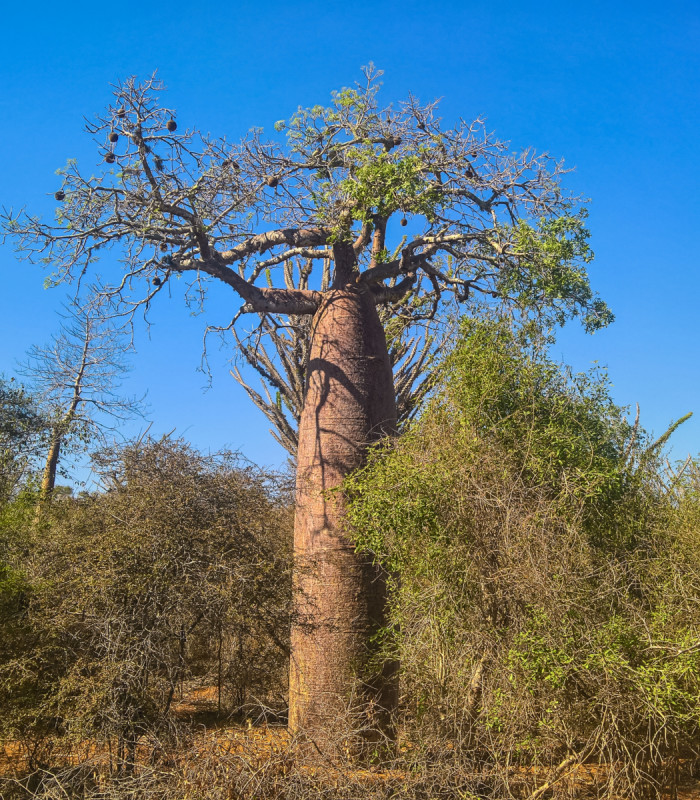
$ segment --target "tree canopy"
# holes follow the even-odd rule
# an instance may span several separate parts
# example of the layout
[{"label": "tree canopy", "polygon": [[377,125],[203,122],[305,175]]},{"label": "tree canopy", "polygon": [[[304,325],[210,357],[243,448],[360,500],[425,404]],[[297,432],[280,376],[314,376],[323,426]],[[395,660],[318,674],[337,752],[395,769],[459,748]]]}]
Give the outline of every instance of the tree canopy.
[{"label": "tree canopy", "polygon": [[38,399],[12,378],[8,380],[0,377],[0,501],[5,502],[20,485],[27,476],[27,470],[33,466],[48,426],[48,421],[42,413]]},{"label": "tree canopy", "polygon": [[443,129],[435,103],[421,104],[413,97],[397,106],[379,107],[379,72],[368,68],[363,83],[333,93],[331,105],[302,109],[275,125],[279,137],[267,139],[258,127],[236,144],[176,124],[174,110],[159,105],[163,86],[155,77],[140,84],[135,78],[115,87],[113,104],[88,127],[103,165],[93,174],[71,160],[62,171],[55,222],[44,222],[31,214],[4,212],[3,227],[28,257],[42,261],[51,269],[50,282],[82,278],[103,252],[117,246],[124,269],[120,278],[101,288],[127,310],[152,302],[176,276],[185,280],[193,303],[202,300],[211,277],[227,283],[243,300],[242,310],[270,314],[314,314],[324,290],[350,279],[369,288],[378,302],[415,321],[434,315],[446,292],[464,302],[482,297],[560,322],[570,315],[580,315],[587,330],[609,323],[611,313],[590,287],[585,268],[591,258],[583,206],[560,187],[564,164],[529,148],[518,154],[487,129],[482,119]]}]

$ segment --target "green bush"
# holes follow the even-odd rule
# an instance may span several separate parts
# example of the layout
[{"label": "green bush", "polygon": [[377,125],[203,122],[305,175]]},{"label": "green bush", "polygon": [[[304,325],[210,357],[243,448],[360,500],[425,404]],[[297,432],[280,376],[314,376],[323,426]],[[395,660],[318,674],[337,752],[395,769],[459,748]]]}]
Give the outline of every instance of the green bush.
[{"label": "green bush", "polygon": [[439,387],[417,423],[395,443],[375,451],[367,468],[348,483],[353,531],[359,546],[373,551],[394,575],[386,647],[401,663],[405,730],[413,752],[438,754],[459,764],[466,774],[488,775],[490,790],[517,791],[517,782],[543,782],[535,767],[560,768],[559,778],[570,774],[569,765],[591,759],[607,764],[597,775],[608,794],[626,794],[663,782],[673,759],[696,754],[700,731],[700,554],[698,472],[686,467],[686,478],[664,481],[659,446],[650,445],[611,400],[604,374],[575,375],[549,360],[542,339],[513,331],[505,322],[465,323],[458,344],[445,360]]}]

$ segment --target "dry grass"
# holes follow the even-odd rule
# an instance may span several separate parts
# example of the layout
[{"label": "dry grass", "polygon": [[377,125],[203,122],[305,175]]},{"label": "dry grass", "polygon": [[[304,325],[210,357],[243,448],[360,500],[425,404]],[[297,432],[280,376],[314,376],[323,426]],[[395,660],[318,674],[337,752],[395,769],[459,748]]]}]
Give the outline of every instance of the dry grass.
[{"label": "dry grass", "polygon": [[[194,730],[188,742],[168,750],[143,741],[137,750],[137,765],[132,775],[117,777],[108,747],[91,742],[71,743],[57,738],[44,752],[52,758],[50,766],[43,763],[29,770],[27,745],[17,742],[5,743],[0,753],[0,795],[4,800],[77,797],[93,800],[229,800],[260,797],[293,800],[348,800],[354,798],[407,800],[441,798],[458,800],[507,796],[493,790],[502,783],[506,771],[510,799],[535,800],[542,798],[592,798],[604,795],[615,765],[566,763],[553,767],[493,767],[477,773],[461,771],[447,751],[432,761],[422,758],[413,744],[403,741],[394,760],[380,764],[359,766],[350,760],[309,760],[282,726],[246,723]],[[677,783],[671,780],[654,796],[662,800],[700,800],[700,779],[691,775],[691,763],[680,763]],[[181,706],[196,714],[212,702],[209,691],[203,690],[188,696]],[[622,798],[636,796],[626,792],[615,795]]]}]

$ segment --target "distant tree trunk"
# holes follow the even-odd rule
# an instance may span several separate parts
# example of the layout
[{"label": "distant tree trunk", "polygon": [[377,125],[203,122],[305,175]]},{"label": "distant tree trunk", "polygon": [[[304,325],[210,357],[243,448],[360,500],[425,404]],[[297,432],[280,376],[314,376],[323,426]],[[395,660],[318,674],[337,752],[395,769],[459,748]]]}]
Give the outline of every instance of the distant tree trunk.
[{"label": "distant tree trunk", "polygon": [[[387,733],[390,717],[396,706],[398,693],[395,665],[386,664],[367,675],[372,636],[385,622],[386,578],[369,556],[358,554],[344,527],[344,501],[337,489],[346,476],[364,463],[368,444],[395,430],[396,415],[392,374],[385,337],[371,293],[351,285],[328,292],[314,318],[305,403],[300,422],[297,468],[297,500],[295,524],[295,584],[296,612],[292,630],[289,729],[312,740],[322,749],[338,731],[339,724],[350,713],[368,732]],[[350,697],[348,687],[354,686],[358,693]]]},{"label": "distant tree trunk", "polygon": [[64,417],[56,422],[51,431],[47,455],[43,472],[38,507],[51,500],[55,484],[58,465],[64,440],[75,418],[79,400],[79,392],[76,393]]},{"label": "distant tree trunk", "polygon": [[41,499],[49,499],[55,486],[57,467],[59,460],[62,441],[62,436],[54,431],[51,436],[41,483]]}]

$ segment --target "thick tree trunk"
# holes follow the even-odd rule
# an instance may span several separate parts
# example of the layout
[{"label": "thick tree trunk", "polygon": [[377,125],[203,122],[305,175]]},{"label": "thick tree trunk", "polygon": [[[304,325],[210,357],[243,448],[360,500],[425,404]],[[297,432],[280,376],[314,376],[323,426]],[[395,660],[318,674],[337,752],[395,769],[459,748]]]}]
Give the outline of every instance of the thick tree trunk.
[{"label": "thick tree trunk", "polygon": [[366,556],[358,554],[344,527],[344,505],[341,493],[335,491],[349,473],[363,464],[368,444],[395,430],[396,416],[392,373],[384,334],[371,293],[354,285],[328,292],[314,318],[305,403],[300,422],[297,467],[297,503],[295,525],[296,612],[292,630],[289,730],[301,734],[322,750],[337,747],[350,722],[361,729],[364,740],[388,733],[391,715],[396,706],[398,690],[395,666],[371,664],[372,636],[385,622],[386,579],[381,569]]}]

